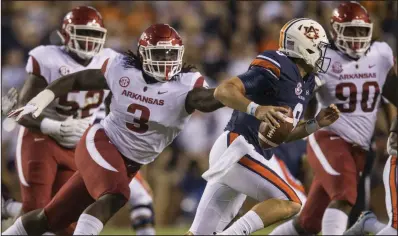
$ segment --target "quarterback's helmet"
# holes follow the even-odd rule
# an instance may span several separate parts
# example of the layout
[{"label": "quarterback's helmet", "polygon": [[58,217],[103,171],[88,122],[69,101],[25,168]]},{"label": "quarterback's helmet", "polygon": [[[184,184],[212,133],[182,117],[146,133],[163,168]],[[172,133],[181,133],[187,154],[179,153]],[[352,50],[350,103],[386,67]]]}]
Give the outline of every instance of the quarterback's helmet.
[{"label": "quarterback's helmet", "polygon": [[306,63],[314,68],[314,72],[320,72],[325,73],[329,67],[330,59],[325,57],[326,51],[329,46],[329,42],[324,29],[319,23],[311,19],[305,18],[292,19],[284,25],[280,31],[279,46],[279,50],[290,57],[303,59]]},{"label": "quarterback's helmet", "polygon": [[371,43],[372,35],[373,24],[370,19],[368,13],[364,7],[357,2],[347,2],[339,5],[333,12],[331,19],[331,34],[333,38],[335,44],[338,49],[351,57],[355,58],[359,58],[364,55],[369,48]]},{"label": "quarterback's helmet", "polygon": [[107,31],[103,24],[103,20],[101,15],[95,8],[87,6],[81,6],[73,9],[65,16],[63,22],[62,26],[61,35],[63,42],[68,50],[77,54],[80,58],[85,59],[90,59],[95,55],[100,52],[104,45]]},{"label": "quarterback's helmet", "polygon": [[144,72],[161,82],[165,82],[171,79],[172,77],[180,72],[182,68],[182,61],[184,50],[182,40],[176,30],[167,24],[154,24],[145,30],[138,41],[138,51],[142,61]]}]

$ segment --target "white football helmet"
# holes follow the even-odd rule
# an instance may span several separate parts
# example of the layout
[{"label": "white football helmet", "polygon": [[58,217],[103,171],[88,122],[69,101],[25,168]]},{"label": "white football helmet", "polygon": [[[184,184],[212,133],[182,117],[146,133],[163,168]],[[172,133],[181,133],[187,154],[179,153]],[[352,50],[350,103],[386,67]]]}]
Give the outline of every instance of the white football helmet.
[{"label": "white football helmet", "polygon": [[280,32],[279,45],[279,50],[290,57],[303,59],[306,63],[314,68],[314,72],[318,72],[325,73],[329,67],[330,59],[325,57],[327,48],[330,46],[326,33],[322,26],[317,22],[308,18],[298,18],[288,21],[282,28]]}]

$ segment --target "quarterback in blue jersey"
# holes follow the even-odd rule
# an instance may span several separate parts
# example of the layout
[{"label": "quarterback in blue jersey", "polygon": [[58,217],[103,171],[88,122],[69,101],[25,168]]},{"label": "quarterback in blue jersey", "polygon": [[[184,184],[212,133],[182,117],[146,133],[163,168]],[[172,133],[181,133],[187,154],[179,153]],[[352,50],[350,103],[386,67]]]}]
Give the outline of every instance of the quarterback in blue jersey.
[{"label": "quarterback in blue jersey", "polygon": [[[202,175],[208,182],[198,207],[194,221],[188,233],[192,235],[218,234],[235,235],[247,235],[274,223],[292,217],[300,211],[301,205],[301,199],[292,187],[281,178],[271,162],[272,150],[263,150],[260,146],[258,139],[258,132],[260,123],[265,122],[272,127],[279,127],[284,120],[281,113],[287,113],[288,109],[281,106],[288,106],[293,112],[294,128],[287,138],[286,142],[303,138],[314,132],[320,128],[331,124],[339,118],[339,110],[333,105],[321,110],[315,118],[307,121],[299,121],[313,93],[316,79],[315,73],[325,73],[331,61],[324,57],[329,44],[325,31],[319,23],[308,18],[292,19],[281,28],[278,51],[266,51],[257,56],[251,64],[247,72],[231,79],[224,81],[216,88],[214,96],[223,104],[234,109],[233,113],[224,133],[218,138],[211,150],[209,160],[209,170]],[[226,229],[225,228],[236,215],[245,200],[247,195],[260,202],[241,218]]]}]

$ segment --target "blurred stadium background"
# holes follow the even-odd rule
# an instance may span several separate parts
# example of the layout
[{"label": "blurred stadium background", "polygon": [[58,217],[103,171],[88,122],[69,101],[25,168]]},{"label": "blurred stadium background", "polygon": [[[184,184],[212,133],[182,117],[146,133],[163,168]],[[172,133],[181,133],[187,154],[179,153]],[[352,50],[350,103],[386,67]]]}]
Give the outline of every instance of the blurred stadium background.
[{"label": "blurred stadium background", "polygon": [[[277,49],[280,28],[289,20],[296,17],[308,17],[317,20],[328,30],[331,11],[339,2],[333,1],[179,1],[37,1],[2,1],[1,25],[2,35],[1,55],[2,77],[2,94],[12,87],[21,88],[26,77],[25,66],[29,50],[41,44],[57,44],[59,40],[55,33],[68,9],[81,5],[92,5],[101,12],[108,32],[106,46],[121,52],[131,49],[135,52],[137,39],[143,30],[155,22],[171,24],[182,36],[185,46],[185,61],[196,66],[205,75],[210,86],[215,86],[219,81],[245,71],[253,57],[260,51]],[[195,113],[185,130],[157,161],[144,168],[144,175],[153,189],[156,215],[156,224],[159,234],[182,234],[187,230],[194,217],[196,207],[206,183],[201,177],[208,164],[207,157],[213,143],[223,129],[229,117],[230,111],[225,108],[211,114]],[[382,221],[386,221],[384,202],[384,190],[382,184],[382,172],[386,157],[385,146],[388,127],[385,114],[380,110],[378,123],[373,144],[373,152],[368,156],[374,160],[371,170],[370,201],[362,204],[372,209]],[[363,1],[362,4],[368,9],[374,22],[374,37],[387,42],[396,52],[398,35],[397,5],[396,1]],[[20,199],[18,177],[14,166],[16,139],[18,127],[15,123],[2,117],[2,180],[10,186],[14,199]],[[128,209],[124,209],[115,216],[105,229],[104,234],[130,234]],[[307,187],[310,182],[310,178],[304,181]],[[305,171],[311,171],[303,164]],[[259,232],[264,234],[267,230]]]}]

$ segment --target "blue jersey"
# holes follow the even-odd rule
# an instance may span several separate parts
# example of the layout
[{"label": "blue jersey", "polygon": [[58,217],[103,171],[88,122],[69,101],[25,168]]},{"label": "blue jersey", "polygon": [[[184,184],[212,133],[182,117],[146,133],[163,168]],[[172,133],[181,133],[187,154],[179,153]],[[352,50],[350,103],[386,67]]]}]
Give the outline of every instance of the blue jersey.
[{"label": "blue jersey", "polygon": [[[237,77],[243,82],[246,92],[246,97],[256,103],[262,105],[282,106],[283,105],[290,107],[293,111],[294,121],[294,126],[296,126],[313,94],[315,83],[315,76],[311,73],[302,78],[298,68],[293,61],[279,51],[264,51],[253,60],[247,72]],[[272,158],[272,153],[271,149],[263,150],[260,146],[258,140],[258,130],[261,122],[253,116],[240,111],[234,110],[230,120],[225,129],[239,134],[245,137],[247,141],[255,147],[256,151],[268,159]]]}]

